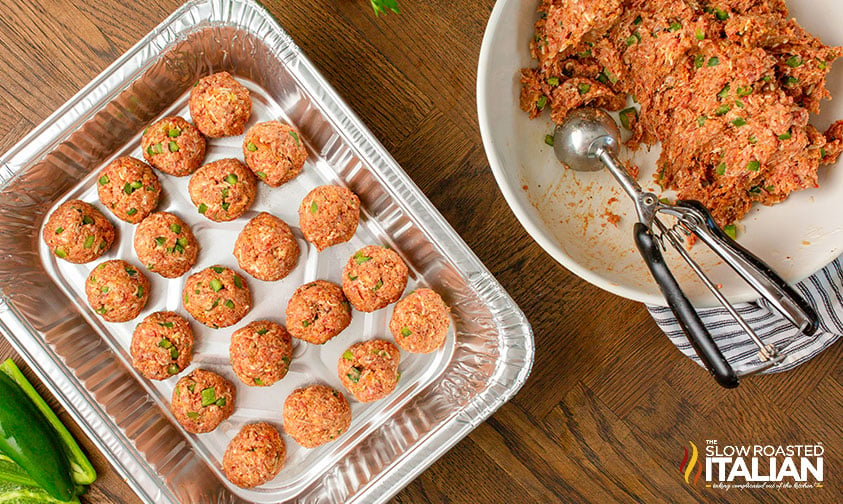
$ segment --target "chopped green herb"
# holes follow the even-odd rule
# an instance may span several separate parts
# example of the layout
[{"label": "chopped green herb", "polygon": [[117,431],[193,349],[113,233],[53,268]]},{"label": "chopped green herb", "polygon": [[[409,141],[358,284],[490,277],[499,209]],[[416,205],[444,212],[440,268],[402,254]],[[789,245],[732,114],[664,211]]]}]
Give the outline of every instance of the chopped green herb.
[{"label": "chopped green herb", "polygon": [[212,266],[211,269],[216,273],[221,274],[224,270],[225,269],[224,267],[216,266]]},{"label": "chopped green herb", "polygon": [[168,132],[168,136],[171,138],[175,138],[179,137],[181,133],[181,129],[177,128],[170,128]]},{"label": "chopped green herb", "polygon": [[262,380],[258,377],[257,377],[253,379],[254,383],[259,386],[263,386],[263,384]]},{"label": "chopped green herb", "polygon": [[95,311],[99,314],[101,315],[105,315],[108,311],[107,307],[105,306],[101,306],[101,307],[96,309]]},{"label": "chopped green herb", "polygon": [[580,95],[584,95],[588,93],[591,89],[591,84],[585,83],[579,83],[577,87],[578,91]]},{"label": "chopped green herb", "polygon": [[174,326],[173,322],[167,321],[165,322],[159,322],[159,325],[163,327],[169,328],[173,328]]},{"label": "chopped green herb", "polygon": [[268,331],[268,329],[266,328],[261,328],[256,331],[258,335],[265,335]]},{"label": "chopped green herb", "polygon": [[198,212],[201,214],[205,214],[205,213],[207,210],[207,205],[203,203],[201,203],[198,207]]},{"label": "chopped green herb", "polygon": [[703,67],[705,63],[705,56],[702,54],[697,54],[694,58],[694,67],[698,69]]},{"label": "chopped green herb", "polygon": [[198,419],[199,417],[199,413],[191,411],[189,411],[185,414],[191,419]]},{"label": "chopped green herb", "polygon": [[103,176],[99,178],[98,182],[100,185],[104,185],[108,184],[110,180],[108,176],[107,175],[103,175]]},{"label": "chopped green herb", "polygon": [[358,252],[354,254],[353,258],[357,264],[361,264],[366,262],[372,259],[370,256],[365,256],[362,252]]},{"label": "chopped green herb", "polygon": [[746,166],[746,169],[750,171],[758,171],[760,168],[760,162],[756,160],[752,160],[754,161],[750,161]]},{"label": "chopped green herb", "polygon": [[715,109],[715,113],[717,116],[721,116],[726,114],[731,110],[731,106],[729,105],[722,105]]},{"label": "chopped green herb", "polygon": [[697,119],[697,123],[699,127],[703,127],[707,120],[707,117],[705,116],[699,116]]},{"label": "chopped green herb", "polygon": [[238,276],[235,275],[233,278],[233,282],[236,288],[243,288],[243,284],[242,279]]},{"label": "chopped green herb", "polygon": [[827,63],[821,60],[817,60],[818,62],[818,68],[821,70],[826,70],[827,68]]},{"label": "chopped green herb", "polygon": [[696,39],[700,41],[704,40],[705,38],[705,34],[702,30],[698,28],[696,31]]},{"label": "chopped green herb", "polygon": [[177,374],[180,370],[177,364],[170,364],[167,369],[167,373],[171,375],[173,375]]},{"label": "chopped green herb", "polygon": [[729,14],[725,11],[718,8],[714,8],[714,13],[718,20],[723,21],[727,20],[729,18]]},{"label": "chopped green herb", "polygon": [[347,350],[343,353],[342,358],[345,360],[349,360],[349,361],[353,360],[353,353],[349,350]]},{"label": "chopped green herb", "polygon": [[108,293],[110,289],[109,290],[109,286],[105,285],[107,286],[100,287],[102,288],[100,289],[102,293]]},{"label": "chopped green herb", "polygon": [[238,182],[238,178],[236,174],[230,173],[225,177],[225,181],[229,184],[233,185],[237,183]]},{"label": "chopped green herb", "polygon": [[738,117],[732,121],[732,123],[735,127],[739,127],[743,126],[747,124],[746,120],[740,117]]},{"label": "chopped green herb", "polygon": [[827,155],[826,150],[824,148],[820,148],[821,158],[822,159],[824,159]]},{"label": "chopped green herb", "polygon": [[201,395],[201,401],[202,406],[206,407],[211,405],[215,403],[217,399],[214,387],[204,388],[200,393]]},{"label": "chopped green herb", "polygon": [[542,110],[543,110],[547,103],[547,97],[543,95],[538,98],[538,99],[536,103],[537,110],[541,111]]},{"label": "chopped green herb", "polygon": [[257,151],[257,147],[254,143],[250,142],[248,142],[246,146],[247,150],[251,152],[253,152]]},{"label": "chopped green herb", "polygon": [[801,57],[797,55],[792,55],[794,56],[791,56],[785,61],[786,65],[792,68],[796,68],[802,65],[803,61]]},{"label": "chopped green herb", "polygon": [[166,242],[166,238],[164,237],[156,237],[155,240],[156,243],[159,247],[164,245]]},{"label": "chopped green herb", "polygon": [[349,280],[353,281],[357,279],[358,277],[359,276],[354,276],[350,274],[348,274],[348,276]]},{"label": "chopped green herb", "polygon": [[187,246],[188,242],[187,238],[183,236],[177,239],[177,246],[182,248],[182,250]]},{"label": "chopped green herb", "polygon": [[547,136],[546,134],[544,141],[546,145],[553,146],[554,144],[554,139],[553,135],[548,134]]},{"label": "chopped green herb", "polygon": [[720,62],[719,58],[715,56],[709,59],[707,65],[709,67],[713,67],[717,66],[721,63]]},{"label": "chopped green herb", "polygon": [[217,292],[223,288],[223,286],[220,280],[215,278],[209,282],[209,284],[210,288],[215,292]]},{"label": "chopped green herb", "polygon": [[553,86],[558,86],[560,83],[560,79],[557,77],[551,77],[546,80],[546,81],[548,85]]},{"label": "chopped green herb", "polygon": [[137,271],[131,268],[124,268],[125,272],[126,271],[129,276],[135,276],[137,273]]},{"label": "chopped green herb", "polygon": [[306,328],[307,326],[308,328],[310,324],[311,326],[311,322],[309,320],[305,320],[302,322],[302,326]]},{"label": "chopped green herb", "polygon": [[173,233],[178,234],[180,234],[182,229],[180,225],[176,223],[174,223],[170,225],[170,229]]},{"label": "chopped green herb", "polygon": [[196,383],[194,382],[193,382],[187,386],[188,390],[192,393],[194,392]]},{"label": "chopped green herb", "polygon": [[159,142],[154,145],[154,152],[158,154],[163,153],[163,144]]},{"label": "chopped green herb", "polygon": [[169,151],[174,153],[179,151],[179,147],[176,141],[169,141],[168,144],[168,149]]},{"label": "chopped green herb", "polygon": [[230,207],[230,203],[228,202],[223,202],[221,205],[221,206],[224,211],[228,211],[228,210]]},{"label": "chopped green herb", "polygon": [[235,305],[233,301],[229,299],[223,304],[230,309],[234,309],[235,307]]},{"label": "chopped green herb", "polygon": [[630,129],[630,119],[629,117],[630,113],[633,117],[637,117],[637,111],[634,107],[630,107],[619,112],[619,117],[622,124],[625,129]]},{"label": "chopped green herb", "polygon": [[361,371],[357,368],[352,366],[347,374],[347,378],[353,383],[358,383],[361,376]]},{"label": "chopped green herb", "polygon": [[133,189],[130,183],[128,183],[128,182],[124,184],[123,192],[128,195],[132,194],[134,190]]},{"label": "chopped green herb", "polygon": [[639,15],[634,19],[633,24],[635,25],[639,25],[642,21],[642,17]]},{"label": "chopped green herb", "polygon": [[185,293],[184,296],[184,302],[185,304],[189,303],[189,297],[188,293]]},{"label": "chopped green herb", "polygon": [[743,108],[745,107],[744,103],[740,100],[736,100],[735,103],[739,108]]},{"label": "chopped green herb", "polygon": [[675,32],[681,29],[682,27],[681,23],[677,22],[679,21],[675,21],[670,24],[669,29],[670,32]]},{"label": "chopped green herb", "polygon": [[799,79],[795,77],[791,76],[789,76],[785,78],[785,85],[789,87],[795,85],[799,83]]},{"label": "chopped green herb", "polygon": [[723,229],[724,233],[734,240],[735,239],[736,239],[737,234],[737,230],[735,225],[734,224],[730,224],[723,227]]},{"label": "chopped green herb", "polygon": [[84,240],[83,247],[86,249],[91,249],[95,240],[94,236],[90,235]]},{"label": "chopped green herb", "polygon": [[749,95],[753,93],[753,88],[754,87],[750,86],[745,87],[739,86],[736,92],[739,97],[744,97]]},{"label": "chopped green herb", "polygon": [[640,43],[641,39],[640,33],[636,32],[635,32],[626,39],[626,44],[627,46],[631,46],[635,44]]},{"label": "chopped green herb", "polygon": [[286,356],[283,356],[281,359],[285,364],[289,364],[290,360],[290,358]]},{"label": "chopped green herb", "polygon": [[753,136],[755,135],[750,135],[749,140],[748,140],[750,144],[755,145],[757,142],[757,137]]},{"label": "chopped green herb", "polygon": [[374,291],[378,291],[383,285],[383,283],[381,279],[378,280],[378,281],[372,289]]},{"label": "chopped green herb", "polygon": [[792,138],[792,135],[791,130],[789,130],[785,133],[780,135],[778,135],[778,139],[784,141],[784,140],[788,140]]},{"label": "chopped green herb", "polygon": [[403,337],[407,337],[411,335],[412,334],[411,330],[407,327],[402,327],[400,331],[400,333]]},{"label": "chopped green herb", "polygon": [[762,81],[768,83],[772,81],[772,77],[768,75],[761,77],[761,79]]},{"label": "chopped green herb", "polygon": [[301,144],[299,136],[296,131],[292,130],[291,130],[287,133],[289,133],[291,137],[295,140],[296,144],[299,145]]},{"label": "chopped green herb", "polygon": [[131,209],[127,210],[127,215],[130,216],[137,214],[138,210],[135,208],[129,208]]},{"label": "chopped green herb", "polygon": [[725,174],[727,166],[725,162],[721,162],[716,168],[715,171],[717,175],[721,176]]},{"label": "chopped green herb", "polygon": [[142,285],[138,285],[137,288],[136,297],[138,298],[142,298],[144,294],[144,288]]},{"label": "chopped green herb", "polygon": [[95,223],[94,222],[93,218],[87,215],[84,215],[82,219],[82,223],[86,225],[90,225]]},{"label": "chopped green herb", "polygon": [[265,179],[267,175],[266,174],[265,172],[259,171],[255,173],[257,174],[257,176],[262,179]]},{"label": "chopped green herb", "polygon": [[316,214],[318,210],[318,206],[315,200],[311,202],[309,210],[311,214]]},{"label": "chopped green herb", "polygon": [[728,97],[729,95],[730,89],[730,85],[726,84],[716,96],[720,99],[724,99]]},{"label": "chopped green herb", "polygon": [[179,351],[176,347],[172,347],[171,349],[170,347],[170,355],[172,360],[178,359],[179,355],[180,355]]},{"label": "chopped green herb", "polygon": [[63,227],[59,227],[55,229],[55,234],[61,234],[64,230],[64,228]]},{"label": "chopped green herb", "polygon": [[151,146],[150,144],[146,150],[146,153],[150,156],[156,155],[155,154],[152,144]]}]

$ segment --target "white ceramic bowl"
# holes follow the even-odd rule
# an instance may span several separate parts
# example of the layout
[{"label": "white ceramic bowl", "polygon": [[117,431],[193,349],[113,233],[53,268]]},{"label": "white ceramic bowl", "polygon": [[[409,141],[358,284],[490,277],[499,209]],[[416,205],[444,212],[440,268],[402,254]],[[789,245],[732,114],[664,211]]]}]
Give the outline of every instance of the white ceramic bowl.
[{"label": "white ceramic bowl", "polygon": [[[562,168],[543,138],[554,129],[548,113],[532,121],[519,107],[519,69],[536,65],[528,53],[539,0],[497,0],[486,30],[479,59],[477,86],[478,115],[484,146],[494,175],[510,207],[531,236],[560,264],[594,285],[621,296],[646,303],[665,305],[664,300],[636,249],[632,237],[632,226],[636,219],[632,203],[607,171],[580,173]],[[738,226],[738,241],[773,267],[786,281],[797,282],[815,273],[843,251],[843,176],[836,165],[820,168],[820,187],[793,194],[786,202],[770,207],[756,205]],[[803,26],[829,44],[843,45],[843,32],[839,29],[843,16],[843,5],[837,0],[789,0],[791,13]],[[733,303],[758,299],[758,295],[702,244],[693,247],[691,253]],[[666,253],[669,265],[691,300],[699,307],[716,305],[716,301],[674,251]],[[822,113],[811,121],[823,132],[832,121],[843,117],[843,61],[836,63],[827,86],[836,100],[823,102]],[[649,152],[621,152],[621,158],[631,158],[642,168],[639,180],[644,188],[659,193],[652,177],[660,150],[657,145]],[[615,227],[605,217],[606,209],[622,218]]]}]

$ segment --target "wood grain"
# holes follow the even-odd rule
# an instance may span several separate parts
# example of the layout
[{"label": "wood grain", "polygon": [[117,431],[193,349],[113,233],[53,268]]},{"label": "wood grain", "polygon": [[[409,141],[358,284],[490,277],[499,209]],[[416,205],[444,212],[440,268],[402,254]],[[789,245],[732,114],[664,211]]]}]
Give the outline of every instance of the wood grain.
[{"label": "wood grain", "polygon": [[[842,502],[843,474],[843,347],[836,345],[809,364],[784,375],[753,378],[734,391],[718,389],[703,370],[680,355],[654,325],[643,306],[612,296],[582,281],[559,266],[530,239],[507,206],[487,165],[476,120],[475,79],[480,43],[494,0],[400,0],[402,15],[374,16],[367,0],[264,1],[302,49],[519,303],[534,328],[537,352],[532,375],[520,393],[395,497],[393,503],[714,502]],[[5,0],[0,18],[0,152],[7,149],[177,8],[180,0],[103,0],[88,5],[68,0]],[[739,443],[821,442],[827,447],[825,488],[809,492],[722,492],[686,485],[678,473],[683,448],[690,440],[701,445],[706,438]],[[64,412],[60,412],[93,460],[101,476],[85,498],[86,502],[131,503],[138,499]],[[0,340],[0,358],[13,354],[8,344]]]}]

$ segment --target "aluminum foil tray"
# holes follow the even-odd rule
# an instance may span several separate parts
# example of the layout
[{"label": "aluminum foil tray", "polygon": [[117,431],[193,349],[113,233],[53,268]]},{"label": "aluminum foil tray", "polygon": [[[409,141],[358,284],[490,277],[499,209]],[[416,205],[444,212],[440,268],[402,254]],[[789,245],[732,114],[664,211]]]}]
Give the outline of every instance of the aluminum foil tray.
[{"label": "aluminum foil tray", "polygon": [[[264,8],[251,1],[197,0],[183,6],[0,159],[0,329],[145,502],[380,502],[389,498],[514,394],[527,378],[533,357],[532,331],[520,310],[379,143],[346,106]],[[283,281],[267,283],[247,277],[256,304],[245,320],[228,329],[213,330],[192,322],[197,341],[193,366],[217,371],[238,386],[236,413],[211,434],[190,435],[176,423],[167,406],[176,380],[150,382],[131,369],[128,347],[134,325],[150,312],[167,309],[186,314],[179,303],[184,277],[170,281],[149,273],[153,296],[141,316],[126,324],[104,323],[85,303],[84,278],[99,261],[80,266],[54,259],[40,239],[40,228],[52,208],[72,197],[98,205],[95,182],[98,170],[119,155],[141,156],[139,142],[143,129],[156,119],[173,113],[188,117],[187,96],[198,77],[222,70],[232,73],[251,90],[254,107],[251,123],[280,118],[300,128],[310,154],[302,175],[277,190],[261,184],[255,205],[244,217],[229,223],[212,223],[197,213],[187,197],[187,180],[159,174],[165,195],[158,209],[176,213],[190,224],[203,248],[194,271],[215,263],[237,268],[231,251],[234,239],[247,220],[264,209],[291,223],[303,251],[296,269]],[[320,277],[339,283],[342,266],[354,251],[369,243],[388,244],[401,254],[412,270],[408,290],[421,285],[436,289],[452,308],[452,330],[445,347],[430,356],[402,353],[401,382],[388,398],[368,405],[351,400],[353,418],[350,430],[334,442],[307,451],[285,435],[288,463],[276,479],[252,491],[231,486],[219,469],[226,445],[244,423],[267,420],[280,428],[283,399],[295,388],[319,381],[343,390],[336,375],[336,360],[350,343],[377,337],[391,339],[387,327],[392,307],[370,314],[355,312],[351,326],[324,346],[294,343],[294,358],[287,378],[269,388],[245,387],[232,373],[226,354],[231,333],[251,320],[268,319],[283,323],[285,303],[297,286]],[[360,229],[351,242],[317,254],[296,230],[298,203],[311,188],[324,183],[347,185],[361,197],[363,212]],[[138,264],[131,245],[134,228],[101,210],[118,226],[118,240],[102,260],[118,257]],[[241,156],[242,137],[210,140],[207,160]]]}]

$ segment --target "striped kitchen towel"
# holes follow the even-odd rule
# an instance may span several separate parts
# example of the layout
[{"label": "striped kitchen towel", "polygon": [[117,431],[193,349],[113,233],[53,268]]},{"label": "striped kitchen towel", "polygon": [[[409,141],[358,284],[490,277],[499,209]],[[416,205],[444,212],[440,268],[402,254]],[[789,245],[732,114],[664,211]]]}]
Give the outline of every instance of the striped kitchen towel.
[{"label": "striped kitchen towel", "polygon": [[[772,373],[790,370],[810,360],[836,341],[843,333],[843,268],[840,256],[822,270],[796,285],[797,291],[801,293],[816,310],[820,320],[820,327],[812,337],[804,335],[784,318],[763,299],[752,303],[736,305],[737,310],[756,332],[765,344],[773,344],[788,356],[782,363],[762,372]],[[758,358],[758,349],[723,307],[698,310],[699,314],[721,351],[734,369],[755,369],[763,365]],[[656,306],[648,306],[649,313],[675,346],[685,355],[702,365],[669,308]]]}]

